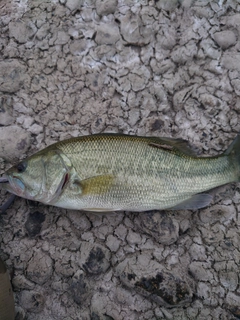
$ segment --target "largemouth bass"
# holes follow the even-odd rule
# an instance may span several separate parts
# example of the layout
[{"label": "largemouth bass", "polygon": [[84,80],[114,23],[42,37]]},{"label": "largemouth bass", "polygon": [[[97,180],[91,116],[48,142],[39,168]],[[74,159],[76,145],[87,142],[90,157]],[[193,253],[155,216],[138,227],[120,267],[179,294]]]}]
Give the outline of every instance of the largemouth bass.
[{"label": "largemouth bass", "polygon": [[211,201],[211,196],[207,194],[198,194],[205,191],[221,185],[240,180],[240,135],[235,139],[226,152],[218,156],[208,157],[198,157],[188,147],[186,141],[180,139],[145,137],[111,134],[100,134],[75,138],[56,143],[33,155],[8,170],[2,178],[1,186],[8,191],[21,197],[64,208],[100,212],[123,210],[132,211],[143,211],[161,209],[197,209],[207,206]]},{"label": "largemouth bass", "polygon": [[10,281],[8,272],[3,262],[0,257],[0,320],[14,320],[15,318],[15,312],[14,305],[13,294]]}]

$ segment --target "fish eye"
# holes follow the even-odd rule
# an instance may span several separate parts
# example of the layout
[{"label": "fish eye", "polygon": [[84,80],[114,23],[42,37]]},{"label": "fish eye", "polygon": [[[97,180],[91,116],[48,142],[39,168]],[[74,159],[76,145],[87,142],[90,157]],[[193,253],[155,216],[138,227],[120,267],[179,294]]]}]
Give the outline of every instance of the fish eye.
[{"label": "fish eye", "polygon": [[24,160],[23,162],[20,162],[16,167],[16,168],[18,172],[18,173],[22,173],[26,170],[27,166],[27,164]]}]

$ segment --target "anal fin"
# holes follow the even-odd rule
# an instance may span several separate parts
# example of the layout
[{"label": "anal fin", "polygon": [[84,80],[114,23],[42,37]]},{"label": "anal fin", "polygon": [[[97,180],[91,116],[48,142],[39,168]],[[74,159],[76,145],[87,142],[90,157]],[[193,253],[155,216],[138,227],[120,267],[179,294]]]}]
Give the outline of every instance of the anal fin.
[{"label": "anal fin", "polygon": [[208,194],[197,194],[195,195],[194,195],[190,198],[186,200],[171,208],[171,210],[195,210],[206,207],[207,206],[211,203],[212,199],[212,196]]}]

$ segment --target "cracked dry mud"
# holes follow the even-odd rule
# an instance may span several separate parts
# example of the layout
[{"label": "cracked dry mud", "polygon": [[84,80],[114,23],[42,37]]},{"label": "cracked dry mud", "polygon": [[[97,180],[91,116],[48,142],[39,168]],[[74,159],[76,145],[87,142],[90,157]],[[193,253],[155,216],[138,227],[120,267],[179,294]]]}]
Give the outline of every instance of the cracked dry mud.
[{"label": "cracked dry mud", "polygon": [[[1,0],[0,5],[0,159],[1,174],[14,162],[56,141],[80,135],[104,132],[118,132],[142,135],[170,136],[187,139],[201,154],[212,155],[222,153],[240,130],[240,3],[236,0],[217,1],[171,0],[146,1],[116,0],[9,0]],[[42,320],[88,320],[229,319],[240,319],[240,289],[239,284],[240,244],[240,193],[239,184],[229,184],[211,192],[214,196],[214,202],[210,207],[197,211],[158,212],[97,215],[45,206],[18,198],[6,214],[0,217],[0,254],[10,271],[15,296],[17,319]],[[5,201],[7,195],[1,192],[0,201]]]}]

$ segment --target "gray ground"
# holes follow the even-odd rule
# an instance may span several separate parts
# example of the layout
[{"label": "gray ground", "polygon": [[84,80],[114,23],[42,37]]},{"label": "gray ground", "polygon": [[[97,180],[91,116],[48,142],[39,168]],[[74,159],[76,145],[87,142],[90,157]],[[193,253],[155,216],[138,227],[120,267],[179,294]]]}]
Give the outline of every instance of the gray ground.
[{"label": "gray ground", "polygon": [[[187,139],[204,155],[217,154],[226,148],[240,130],[240,1],[232,0],[207,1],[177,0],[140,1],[120,0],[0,0],[0,140],[1,174],[12,163],[54,142],[73,136],[103,132],[119,132],[143,135],[169,136]],[[18,198],[0,221],[0,254],[11,272],[18,319],[42,320],[67,319],[96,320],[213,319],[240,319],[240,289],[239,285],[240,239],[239,224],[240,194],[239,185],[231,184],[212,191],[215,200],[209,208],[195,212],[187,211],[172,212],[126,213],[103,215],[88,214],[39,205]],[[1,192],[0,201],[4,202],[8,195]]]}]

